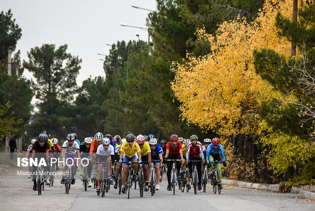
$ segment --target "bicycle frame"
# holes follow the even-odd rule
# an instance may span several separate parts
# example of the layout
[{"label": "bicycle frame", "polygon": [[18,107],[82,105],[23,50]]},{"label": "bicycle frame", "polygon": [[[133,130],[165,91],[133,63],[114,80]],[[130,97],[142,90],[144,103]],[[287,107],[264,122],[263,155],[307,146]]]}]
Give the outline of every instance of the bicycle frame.
[{"label": "bicycle frame", "polygon": [[219,172],[220,174],[219,169],[216,168],[217,164],[221,164],[221,161],[213,161],[215,162],[210,162],[210,164],[213,163],[214,167],[213,165],[212,176],[211,181],[213,185],[213,191],[215,195],[218,189],[218,193],[221,194],[221,190],[218,186],[218,185],[220,181],[218,178],[218,176]]},{"label": "bicycle frame", "polygon": [[177,171],[175,167],[175,163],[182,160],[178,159],[166,159],[167,162],[173,162],[172,167],[171,182],[173,191],[173,195],[175,195],[175,187],[177,184],[177,179],[176,181],[177,175]]}]

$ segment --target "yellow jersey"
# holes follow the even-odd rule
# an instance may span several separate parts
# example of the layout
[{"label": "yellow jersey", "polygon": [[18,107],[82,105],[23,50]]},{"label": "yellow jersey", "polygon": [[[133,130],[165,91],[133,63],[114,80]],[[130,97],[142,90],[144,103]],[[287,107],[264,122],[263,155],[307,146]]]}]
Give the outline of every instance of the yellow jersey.
[{"label": "yellow jersey", "polygon": [[121,150],[122,151],[123,151],[125,155],[131,158],[132,157],[136,154],[136,153],[141,151],[139,146],[135,141],[131,147],[128,144],[128,142],[126,142],[122,145]]},{"label": "yellow jersey", "polygon": [[186,157],[186,150],[187,150],[185,145],[183,143],[182,145],[182,151],[183,157]]},{"label": "yellow jersey", "polygon": [[122,145],[120,144],[121,145],[116,145],[116,150],[118,155],[120,155],[120,153]]},{"label": "yellow jersey", "polygon": [[141,150],[141,156],[145,156],[149,153],[151,153],[151,150],[150,145],[146,142],[144,142],[144,144],[142,148],[140,148]]},{"label": "yellow jersey", "polygon": [[51,139],[48,139],[47,143],[49,144],[49,148],[52,149],[50,148],[54,146],[54,145]]}]

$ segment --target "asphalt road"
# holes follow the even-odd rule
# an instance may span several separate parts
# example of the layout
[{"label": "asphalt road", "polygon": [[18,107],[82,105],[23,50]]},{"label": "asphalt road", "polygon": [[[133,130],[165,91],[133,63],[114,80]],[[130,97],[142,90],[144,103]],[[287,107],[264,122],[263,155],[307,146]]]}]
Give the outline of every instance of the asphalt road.
[{"label": "asphalt road", "polygon": [[315,210],[315,203],[309,200],[299,199],[297,194],[288,194],[265,192],[248,189],[229,187],[224,187],[220,196],[213,193],[211,187],[208,187],[207,192],[198,191],[198,195],[194,195],[192,190],[188,193],[176,190],[176,195],[166,190],[166,181],[164,180],[160,185],[160,190],[152,197],[149,192],[145,192],[143,198],[140,198],[139,190],[131,189],[131,196],[129,200],[126,194],[119,195],[118,190],[111,188],[104,198],[97,196],[94,188],[89,188],[87,192],[84,191],[82,182],[77,179],[76,184],[71,186],[70,193],[66,195],[64,185],[60,185],[60,176],[57,177],[53,188],[47,186],[40,197],[36,191],[32,191],[32,181],[25,176],[22,176],[11,170],[11,172],[0,175],[0,210],[71,210],[75,211],[82,210],[86,211],[91,210],[107,209],[111,210],[124,209],[130,209],[139,211],[144,210],[170,210],[174,209],[179,210],[204,210],[219,211],[239,210],[272,211],[279,210],[300,211]]}]

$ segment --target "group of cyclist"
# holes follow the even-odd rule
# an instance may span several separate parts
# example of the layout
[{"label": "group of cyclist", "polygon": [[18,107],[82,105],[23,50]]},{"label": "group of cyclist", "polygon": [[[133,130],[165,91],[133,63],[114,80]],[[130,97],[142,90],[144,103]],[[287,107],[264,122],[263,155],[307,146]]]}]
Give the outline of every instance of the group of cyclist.
[{"label": "group of cyclist", "polygon": [[[199,142],[197,135],[190,136],[190,139],[184,139],[175,134],[170,136],[170,141],[161,140],[159,144],[157,139],[152,135],[147,136],[141,134],[137,136],[130,134],[123,138],[117,135],[113,138],[110,134],[103,135],[101,132],[97,132],[93,137],[86,137],[81,144],[75,133],[68,134],[66,139],[61,148],[58,144],[58,139],[55,138],[49,139],[48,135],[44,133],[39,135],[38,139],[32,140],[27,152],[27,157],[38,158],[43,158],[47,163],[47,170],[49,173],[50,161],[52,157],[61,159],[63,158],[68,159],[85,158],[89,159],[87,167],[88,186],[92,187],[92,180],[97,181],[97,186],[96,191],[100,192],[101,175],[103,164],[106,163],[110,166],[110,170],[114,166],[113,172],[116,172],[112,179],[116,190],[120,171],[122,174],[122,193],[126,193],[126,184],[129,162],[132,161],[133,165],[133,180],[137,180],[137,174],[140,162],[143,164],[143,168],[145,184],[145,191],[149,191],[149,184],[150,166],[154,165],[157,178],[161,178],[160,171],[166,162],[167,169],[168,191],[172,191],[171,180],[171,172],[173,163],[169,160],[176,160],[176,165],[178,180],[182,179],[181,173],[183,164],[187,163],[189,170],[189,178],[192,178],[192,162],[197,161],[196,164],[198,175],[198,190],[202,190],[201,181],[203,168],[209,164],[209,177],[212,178],[213,160],[221,161],[226,167],[226,160],[224,150],[218,138],[209,139],[209,138],[204,139],[204,145]],[[75,182],[75,171],[82,166],[73,162],[71,180],[73,185]],[[65,165],[63,169],[61,184],[65,183],[65,174],[67,166]],[[218,163],[216,167],[219,171],[219,182],[221,179],[221,163]],[[35,176],[33,176],[34,185],[32,189],[36,190],[36,183]],[[156,180],[156,190],[159,190],[159,183],[160,179]],[[221,182],[217,185],[222,189]],[[84,173],[80,170],[80,177]],[[50,182],[47,177],[46,184]],[[35,170],[28,168],[33,172]],[[220,158],[221,153],[222,159]]]}]

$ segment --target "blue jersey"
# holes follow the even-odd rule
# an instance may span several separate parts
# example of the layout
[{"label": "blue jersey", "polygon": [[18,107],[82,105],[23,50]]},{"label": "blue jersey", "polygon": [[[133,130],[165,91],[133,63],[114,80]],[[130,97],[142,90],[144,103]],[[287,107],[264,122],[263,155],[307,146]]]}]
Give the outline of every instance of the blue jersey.
[{"label": "blue jersey", "polygon": [[77,139],[76,141],[80,147],[80,141]]},{"label": "blue jersey", "polygon": [[158,143],[153,151],[151,148],[151,157],[155,160],[159,159],[159,154],[163,154],[163,151],[160,145]]},{"label": "blue jersey", "polygon": [[114,148],[115,153],[116,151],[115,139],[112,139],[110,143]]},{"label": "blue jersey", "polygon": [[212,155],[216,155],[220,153],[221,152],[223,162],[224,161],[226,160],[224,150],[222,145],[220,143],[217,149],[215,149],[213,148],[213,144],[210,144],[207,149],[206,156],[207,163],[209,163],[209,156]]}]

